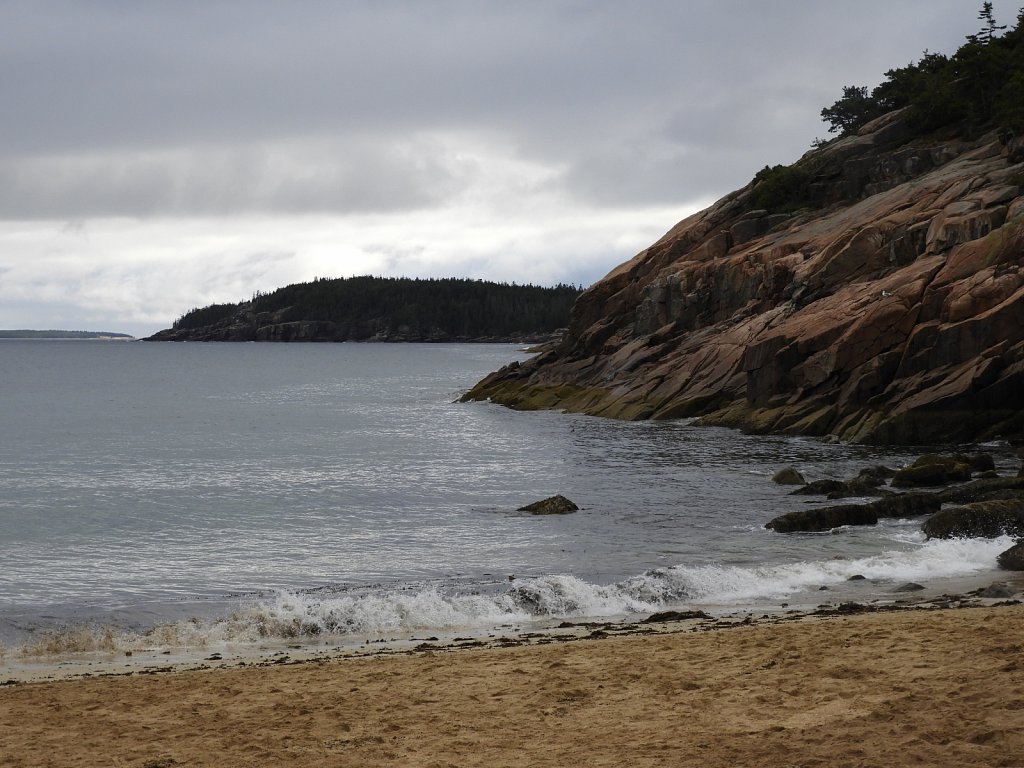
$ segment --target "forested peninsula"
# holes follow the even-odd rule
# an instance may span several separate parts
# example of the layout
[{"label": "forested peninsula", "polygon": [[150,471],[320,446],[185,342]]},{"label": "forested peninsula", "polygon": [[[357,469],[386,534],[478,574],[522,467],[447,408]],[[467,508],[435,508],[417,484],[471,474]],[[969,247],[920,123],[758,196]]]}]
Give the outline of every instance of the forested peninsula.
[{"label": "forested peninsula", "polygon": [[325,279],[290,285],[266,294],[258,293],[250,300],[234,304],[215,304],[188,311],[174,322],[173,326],[150,337],[146,341],[277,341],[333,342],[348,341],[397,342],[531,342],[551,340],[567,325],[571,306],[582,289],[569,285],[544,287],[459,279],[420,279],[361,276],[349,278]]},{"label": "forested peninsula", "polygon": [[1024,440],[1024,10],[1011,30],[996,24],[990,2],[979,13],[980,28],[952,56],[926,52],[918,62],[888,71],[879,87],[845,86],[840,100],[821,112],[837,138],[820,141],[793,165],[765,167],[749,184],[674,226],[665,236],[589,288],[575,303],[567,335],[557,348],[491,375],[466,394],[466,399],[488,399],[520,409],[554,408],[624,419],[698,417],[701,424],[736,427],[756,433],[831,435],[849,441],[877,443],[940,443],[995,439]]}]

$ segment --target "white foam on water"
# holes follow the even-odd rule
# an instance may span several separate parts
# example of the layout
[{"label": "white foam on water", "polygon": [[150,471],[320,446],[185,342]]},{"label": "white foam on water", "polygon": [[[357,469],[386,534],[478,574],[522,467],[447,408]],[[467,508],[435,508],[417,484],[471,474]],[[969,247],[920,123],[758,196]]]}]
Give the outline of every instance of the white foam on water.
[{"label": "white foam on water", "polygon": [[931,581],[961,577],[996,568],[996,556],[1014,543],[1010,537],[990,539],[921,540],[920,534],[908,532],[898,536],[906,547],[863,558],[810,561],[750,567],[715,565],[680,565],[656,569],[611,585],[596,585],[567,574],[520,579],[499,595],[447,595],[434,588],[413,592],[387,592],[334,596],[281,593],[233,616],[217,633],[225,639],[240,639],[245,636],[292,637],[326,634],[359,634],[431,629],[481,628],[541,618],[597,618],[657,611],[669,606],[720,605],[749,605],[845,582],[857,574],[876,582]]},{"label": "white foam on water", "polygon": [[[998,554],[1013,545],[1013,538],[932,540],[921,542],[918,534],[908,532],[900,537],[912,546],[908,549],[892,550],[865,558],[812,561],[753,567],[715,566],[673,566],[638,577],[636,589],[649,590],[659,584],[667,602],[677,595],[684,595],[692,603],[740,604],[790,596],[801,591],[839,584],[858,574],[878,582],[903,582],[957,578],[996,568]],[[657,574],[657,582],[652,583],[651,574]]]},{"label": "white foam on water", "polygon": [[38,638],[30,655],[59,655],[102,648],[202,647],[220,643],[253,643],[269,640],[308,639],[326,636],[368,636],[423,631],[472,631],[537,620],[598,618],[648,613],[671,607],[754,605],[848,581],[851,576],[860,575],[873,582],[938,581],[996,569],[996,556],[1014,544],[1013,538],[925,540],[918,531],[891,531],[898,548],[865,558],[820,560],[760,566],[682,565],[654,569],[611,585],[596,585],[567,574],[518,579],[499,594],[448,594],[435,587],[336,594],[280,592],[241,607],[228,617],[162,625],[142,634],[124,633],[112,639],[107,629],[69,632],[64,643],[64,632]]}]

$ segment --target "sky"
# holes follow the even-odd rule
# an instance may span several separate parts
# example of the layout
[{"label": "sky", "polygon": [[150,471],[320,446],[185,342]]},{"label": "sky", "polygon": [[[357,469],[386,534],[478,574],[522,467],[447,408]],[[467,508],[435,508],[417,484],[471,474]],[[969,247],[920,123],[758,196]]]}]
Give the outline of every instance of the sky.
[{"label": "sky", "polygon": [[[523,283],[589,285],[651,243],[681,219],[745,184],[765,164],[792,163],[828,132],[819,115],[849,85],[877,85],[887,69],[916,61],[924,50],[951,53],[977,28],[980,3],[963,0],[545,0],[65,0],[0,0],[0,328],[107,330],[148,336],[193,307],[246,300],[254,293],[320,277],[364,275],[473,278]],[[1017,7],[996,0],[996,18],[1012,24]]]}]

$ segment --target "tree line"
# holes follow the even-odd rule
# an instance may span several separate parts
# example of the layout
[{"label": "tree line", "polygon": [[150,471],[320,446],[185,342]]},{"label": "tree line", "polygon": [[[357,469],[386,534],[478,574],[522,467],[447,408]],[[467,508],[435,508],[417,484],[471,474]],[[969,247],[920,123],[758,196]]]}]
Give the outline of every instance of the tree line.
[{"label": "tree line", "polygon": [[356,339],[378,334],[432,335],[439,331],[450,336],[463,338],[545,333],[567,326],[571,306],[583,288],[564,284],[551,287],[490,282],[460,278],[424,279],[360,276],[348,278],[317,278],[310,282],[290,285],[268,293],[256,293],[251,301],[234,304],[214,304],[188,311],[174,322],[173,330],[196,329],[226,321],[244,311],[268,317],[275,323],[302,321],[323,321],[335,323],[345,337]]},{"label": "tree line", "polygon": [[854,133],[869,121],[896,109],[907,108],[906,124],[919,133],[927,133],[946,127],[968,136],[996,127],[1017,134],[1024,130],[1024,9],[1019,10],[1013,29],[996,24],[992,2],[984,2],[978,15],[982,27],[979,31],[966,37],[966,42],[951,56],[925,51],[919,61],[885,72],[885,81],[870,91],[866,86],[844,86],[842,97],[820,113],[829,126],[829,131],[843,135]]}]

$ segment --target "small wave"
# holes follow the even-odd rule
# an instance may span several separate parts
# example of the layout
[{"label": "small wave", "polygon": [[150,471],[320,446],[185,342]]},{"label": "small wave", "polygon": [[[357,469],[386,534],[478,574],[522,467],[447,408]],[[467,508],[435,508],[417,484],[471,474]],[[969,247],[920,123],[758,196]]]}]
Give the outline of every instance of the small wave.
[{"label": "small wave", "polygon": [[559,618],[603,618],[657,611],[669,607],[752,605],[843,582],[857,574],[878,582],[925,581],[960,577],[996,568],[996,556],[1013,544],[1011,537],[922,541],[908,534],[902,548],[863,558],[810,561],[762,566],[682,565],[654,569],[611,585],[597,585],[566,574],[519,579],[499,594],[446,594],[435,587],[407,591],[380,589],[363,593],[283,592],[246,604],[227,617],[205,621],[197,619],[157,627],[144,633],[119,633],[108,627],[71,629],[42,633],[17,651],[23,656],[62,656],[79,652],[105,652],[158,647],[200,647],[221,643],[253,643],[265,640],[310,639],[325,636],[368,636],[431,630],[483,630],[507,624]]}]

